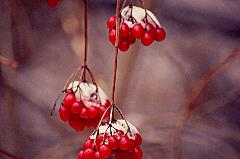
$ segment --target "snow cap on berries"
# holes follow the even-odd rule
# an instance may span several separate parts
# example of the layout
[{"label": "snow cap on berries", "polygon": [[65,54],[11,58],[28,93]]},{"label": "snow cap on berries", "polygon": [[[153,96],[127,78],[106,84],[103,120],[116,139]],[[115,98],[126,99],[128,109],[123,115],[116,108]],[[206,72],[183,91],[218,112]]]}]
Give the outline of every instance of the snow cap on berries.
[{"label": "snow cap on berries", "polygon": [[[96,106],[98,107],[100,106],[100,102],[103,106],[107,101],[108,100],[106,95],[100,87],[95,85],[91,83],[84,82],[74,81],[69,84],[68,89],[72,89],[74,93],[75,92],[76,92],[75,95],[77,100],[82,100],[86,107]],[[96,93],[97,88],[98,88],[98,95],[97,92]]]},{"label": "snow cap on berries", "polygon": [[[122,120],[118,120],[114,123],[112,123],[112,126],[117,129],[118,130],[113,129],[108,129],[108,126],[110,125],[107,124],[100,126],[99,130],[99,134],[104,134],[106,131],[109,135],[111,130],[113,135],[117,130],[119,131],[120,130],[124,132],[124,134],[126,134],[128,130],[128,127],[125,120],[121,119]],[[128,133],[129,134],[127,134],[130,139],[135,140],[135,138],[133,134],[139,134],[139,132],[136,127],[127,121],[128,124],[130,128],[130,133],[131,131],[132,135]],[[90,139],[95,139],[97,135],[97,133],[96,133],[91,136],[90,135]]]},{"label": "snow cap on berries", "polygon": [[132,13],[132,16],[138,23],[142,24],[143,27],[145,27],[146,23],[145,25],[144,19],[146,14],[147,11],[147,13],[151,18],[148,17],[147,19],[149,23],[150,23],[154,26],[155,26],[155,22],[160,28],[161,26],[161,24],[160,23],[154,14],[150,11],[146,9],[146,13],[145,11],[145,9],[135,6],[132,6],[132,11],[131,13],[131,9],[130,6],[125,7],[121,12],[121,15],[124,20],[125,23],[128,24],[129,27],[132,28],[132,24],[133,25],[131,21],[129,21],[129,17],[130,17]]}]

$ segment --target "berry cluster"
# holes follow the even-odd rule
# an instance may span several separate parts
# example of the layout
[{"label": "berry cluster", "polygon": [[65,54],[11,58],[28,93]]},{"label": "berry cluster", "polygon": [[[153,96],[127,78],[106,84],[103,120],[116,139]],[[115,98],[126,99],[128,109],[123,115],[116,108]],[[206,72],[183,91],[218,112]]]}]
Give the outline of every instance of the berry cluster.
[{"label": "berry cluster", "polygon": [[[86,127],[84,126],[92,127],[96,127],[100,120],[103,114],[109,106],[110,104],[109,100],[107,100],[106,96],[102,90],[94,85],[90,83],[87,83],[75,81],[71,83],[70,83],[69,87],[66,92],[63,100],[62,105],[59,110],[59,115],[62,121],[67,122],[71,127],[77,131],[81,131]],[[106,114],[106,120],[109,116],[109,114]]]},{"label": "berry cluster", "polygon": [[124,120],[118,120],[114,123],[108,124],[100,126],[99,130],[94,133],[88,140],[86,140],[81,151],[80,151],[78,155],[78,159],[107,159],[111,157],[115,157],[115,159],[142,159],[143,155],[143,153],[140,147],[141,143],[142,143],[142,139],[139,133],[135,127],[131,124],[128,122]]},{"label": "berry cluster", "polygon": [[48,0],[48,6],[51,8],[55,8],[57,5],[61,0]]},{"label": "berry cluster", "polygon": [[[145,46],[147,46],[151,45],[154,41],[154,40],[159,42],[165,39],[166,35],[166,33],[154,15],[150,11],[134,6],[127,6],[121,11],[121,15],[119,33],[119,42],[118,46],[121,51],[124,52],[128,51],[128,50],[130,46],[131,45],[135,43],[136,39],[140,39],[142,44]],[[107,21],[107,26],[109,29],[109,41],[114,45],[115,45],[116,39],[116,16],[111,16]]]}]

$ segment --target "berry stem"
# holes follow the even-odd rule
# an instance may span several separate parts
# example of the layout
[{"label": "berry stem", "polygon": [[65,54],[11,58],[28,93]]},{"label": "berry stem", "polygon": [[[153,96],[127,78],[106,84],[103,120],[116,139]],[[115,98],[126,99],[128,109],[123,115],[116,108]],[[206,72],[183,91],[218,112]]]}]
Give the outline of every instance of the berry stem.
[{"label": "berry stem", "polygon": [[[83,0],[84,6],[84,59],[83,66],[87,66],[87,56],[88,48],[87,50],[88,44],[88,23],[87,19],[88,17],[88,9],[87,0]],[[86,81],[86,71],[87,70],[83,69],[83,81]]]}]

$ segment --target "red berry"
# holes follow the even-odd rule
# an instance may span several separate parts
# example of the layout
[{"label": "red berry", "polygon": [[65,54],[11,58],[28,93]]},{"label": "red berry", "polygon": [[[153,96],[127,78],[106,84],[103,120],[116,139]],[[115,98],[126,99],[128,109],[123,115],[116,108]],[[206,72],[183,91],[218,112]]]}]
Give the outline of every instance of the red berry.
[{"label": "red berry", "polygon": [[82,149],[78,154],[78,159],[83,159],[83,155],[84,151]]},{"label": "red berry", "polygon": [[118,148],[118,141],[117,137],[113,136],[111,136],[108,138],[109,146],[110,146],[112,150],[114,150]]},{"label": "red berry", "polygon": [[121,150],[128,150],[130,147],[130,142],[131,142],[129,138],[126,136],[122,136],[119,141],[119,144],[118,145]]},{"label": "red berry", "polygon": [[65,97],[63,102],[65,107],[66,107],[70,108],[72,105],[76,100],[76,98],[74,94],[72,93],[67,93]]},{"label": "red berry", "polygon": [[116,159],[132,159],[132,154],[125,151],[118,151],[115,156]]},{"label": "red berry", "polygon": [[144,29],[141,24],[137,23],[139,24],[135,24],[134,27],[133,27],[131,32],[132,32],[133,37],[137,38],[141,38],[142,34],[144,33]]},{"label": "red berry", "polygon": [[153,36],[157,35],[156,34],[156,30],[154,26],[152,24],[148,23],[146,26],[146,31],[152,33]]},{"label": "red berry", "polygon": [[111,16],[107,21],[107,26],[109,29],[113,29],[115,27],[116,23],[116,16]]},{"label": "red berry", "polygon": [[114,45],[115,45],[116,39],[116,30],[115,29],[111,29],[110,31],[109,29],[109,41]]},{"label": "red berry", "polygon": [[103,140],[107,139],[106,138],[106,135],[103,139],[103,134],[99,134],[96,139],[96,145],[98,149],[102,146],[100,145],[103,145]]},{"label": "red berry", "polygon": [[48,0],[48,6],[51,8],[53,8],[57,6],[58,0]]},{"label": "red berry", "polygon": [[142,139],[141,135],[137,133],[138,134],[134,134],[135,138],[135,143],[138,147],[139,146],[142,144]]},{"label": "red berry", "polygon": [[100,145],[99,152],[102,158],[106,158],[110,157],[111,153],[111,148],[107,145],[102,145],[101,147]]},{"label": "red berry", "polygon": [[77,131],[82,131],[86,125],[84,121],[83,120],[75,119],[70,119],[69,122],[68,122],[71,127]]},{"label": "red berry", "polygon": [[142,159],[143,155],[143,153],[140,147],[136,147],[134,151],[133,158],[136,159]]},{"label": "red berry", "polygon": [[93,159],[103,159],[100,155],[100,153],[99,152],[95,152]]},{"label": "red berry", "polygon": [[83,107],[80,112],[79,115],[80,117],[84,119],[88,118],[88,109],[85,107]]},{"label": "red berry", "polygon": [[73,103],[71,107],[71,113],[76,114],[78,114],[82,109],[83,107],[84,109],[84,104],[81,102],[77,101]]},{"label": "red berry", "polygon": [[71,114],[70,113],[68,109],[62,106],[61,106],[59,110],[59,113],[61,120],[66,121],[68,121],[70,117]]},{"label": "red berry", "polygon": [[83,153],[83,159],[93,159],[95,152],[93,149],[86,149]]},{"label": "red berry", "polygon": [[134,44],[136,40],[136,39],[133,35],[131,31],[130,32],[130,33],[128,37],[128,40],[129,44]]},{"label": "red berry", "polygon": [[145,32],[141,38],[141,41],[143,45],[148,46],[152,44],[154,40],[154,38],[151,32]]},{"label": "red berry", "polygon": [[119,31],[120,37],[128,37],[130,29],[129,28],[127,24],[123,22],[120,26],[120,30]]},{"label": "red berry", "polygon": [[95,106],[92,106],[88,108],[88,118],[91,119],[96,118],[99,114],[99,108]]},{"label": "red berry", "polygon": [[130,144],[128,152],[129,151],[130,152],[134,152],[135,146],[135,142],[132,140],[130,140],[130,142],[129,146]]},{"label": "red berry", "polygon": [[119,46],[118,46],[121,51],[124,52],[128,51],[129,47],[129,44],[127,40],[124,39],[119,42]]},{"label": "red berry", "polygon": [[83,145],[83,150],[89,149],[93,149],[94,147],[94,143],[92,139],[88,139]]},{"label": "red berry", "polygon": [[166,35],[166,33],[164,29],[162,28],[158,28],[156,29],[156,33],[155,40],[157,41],[161,41],[165,39]]}]

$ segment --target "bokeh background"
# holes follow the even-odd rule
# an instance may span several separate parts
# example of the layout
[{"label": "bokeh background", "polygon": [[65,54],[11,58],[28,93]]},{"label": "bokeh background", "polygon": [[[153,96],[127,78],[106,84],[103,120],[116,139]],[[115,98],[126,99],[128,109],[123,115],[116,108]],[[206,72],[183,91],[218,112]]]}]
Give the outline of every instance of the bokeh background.
[{"label": "bokeh background", "polygon": [[[58,115],[50,116],[51,109],[55,99],[63,87],[68,77],[83,61],[83,13],[81,0],[64,0],[56,9],[48,9],[47,0],[0,0],[0,7],[0,105],[0,149],[8,151],[22,159],[71,159],[76,157],[82,143],[92,130],[86,130],[81,133],[76,133],[66,124],[60,121]],[[144,139],[143,145],[144,159],[170,159],[173,154],[173,141],[177,121],[198,80],[210,69],[229,55],[235,49],[240,47],[240,0],[146,0],[147,7],[153,11],[167,31],[167,38],[164,42],[156,43],[149,47],[144,47],[138,42],[131,48],[129,52],[120,54],[117,87],[117,105],[121,107],[127,119],[132,123],[137,126]],[[193,111],[190,119],[183,133],[181,146],[183,159],[240,159],[240,153],[240,62],[236,61],[223,69],[218,75],[213,78],[199,100],[197,109]],[[89,66],[92,70],[98,83],[110,97],[111,89],[113,48],[108,41],[106,23],[107,18],[115,13],[115,0],[89,0]],[[0,153],[0,159],[9,158]]]}]

